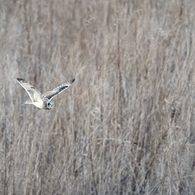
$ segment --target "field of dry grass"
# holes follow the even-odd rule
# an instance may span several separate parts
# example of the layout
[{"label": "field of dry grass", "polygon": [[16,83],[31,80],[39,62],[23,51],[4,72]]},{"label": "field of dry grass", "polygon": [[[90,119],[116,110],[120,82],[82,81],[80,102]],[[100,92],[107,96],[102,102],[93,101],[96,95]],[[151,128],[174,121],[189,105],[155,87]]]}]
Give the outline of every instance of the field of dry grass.
[{"label": "field of dry grass", "polygon": [[[195,77],[194,73],[195,65],[194,49],[195,35],[195,4],[193,0],[115,0],[111,1],[83,0],[0,0],[0,87],[1,91],[0,114],[0,194],[9,195],[33,194],[42,195],[95,195],[114,194],[118,195],[145,194],[194,194],[195,190]],[[54,99],[55,107],[49,111],[41,110],[31,105],[24,104],[29,98],[26,92],[16,81],[16,77],[22,77],[43,92],[50,90],[71,79],[76,78],[75,83],[67,90]]]}]

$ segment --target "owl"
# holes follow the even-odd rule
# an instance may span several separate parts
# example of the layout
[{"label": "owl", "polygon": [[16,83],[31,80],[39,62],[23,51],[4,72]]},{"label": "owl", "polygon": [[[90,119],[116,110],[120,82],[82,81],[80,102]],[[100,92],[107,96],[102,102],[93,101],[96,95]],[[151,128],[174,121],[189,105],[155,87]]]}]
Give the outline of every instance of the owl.
[{"label": "owl", "polygon": [[53,102],[53,98],[62,92],[70,86],[71,86],[75,79],[73,79],[63,84],[62,84],[56,88],[51,91],[49,91],[43,94],[33,86],[25,81],[25,80],[21,78],[17,78],[18,83],[25,89],[29,96],[31,100],[25,102],[25,104],[31,104],[41,109],[48,110],[52,109],[54,104]]}]

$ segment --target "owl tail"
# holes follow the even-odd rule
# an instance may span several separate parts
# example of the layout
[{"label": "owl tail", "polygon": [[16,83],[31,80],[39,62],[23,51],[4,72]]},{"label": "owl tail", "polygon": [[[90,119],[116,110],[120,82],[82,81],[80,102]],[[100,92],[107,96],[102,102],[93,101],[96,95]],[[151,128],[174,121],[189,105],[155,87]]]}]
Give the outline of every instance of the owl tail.
[{"label": "owl tail", "polygon": [[25,104],[33,104],[33,102],[29,100],[30,101],[26,101]]}]

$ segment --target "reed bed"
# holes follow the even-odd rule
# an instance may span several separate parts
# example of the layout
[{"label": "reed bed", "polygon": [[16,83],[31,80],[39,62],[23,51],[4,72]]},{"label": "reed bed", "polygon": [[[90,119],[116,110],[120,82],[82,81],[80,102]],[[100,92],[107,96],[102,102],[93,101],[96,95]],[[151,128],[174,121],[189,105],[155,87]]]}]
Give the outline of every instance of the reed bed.
[{"label": "reed bed", "polygon": [[[0,65],[1,69],[0,74],[1,101],[0,108],[0,193],[5,195],[38,194],[93,195],[114,194],[118,195],[143,194],[194,194],[195,188],[194,182],[195,176],[195,95],[194,57],[195,25],[195,5],[193,0],[166,0],[162,1],[124,0],[103,1],[91,0],[40,0],[18,1],[14,0],[6,1],[0,0]],[[27,94],[16,81],[16,77],[22,77],[41,91],[46,92],[71,79],[76,78],[75,83],[67,90],[54,99],[55,107],[49,111],[41,110],[31,105],[24,104],[29,98]]]}]

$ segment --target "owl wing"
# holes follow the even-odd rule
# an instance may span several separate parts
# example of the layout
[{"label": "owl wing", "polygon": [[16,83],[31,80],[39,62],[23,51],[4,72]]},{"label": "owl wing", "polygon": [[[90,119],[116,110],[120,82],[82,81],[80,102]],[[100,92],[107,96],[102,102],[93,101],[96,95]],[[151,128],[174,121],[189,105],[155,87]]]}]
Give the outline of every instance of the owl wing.
[{"label": "owl wing", "polygon": [[73,79],[69,81],[63,84],[62,84],[56,88],[51,91],[46,92],[46,93],[41,96],[43,98],[47,98],[51,100],[57,95],[64,91],[66,89],[70,86],[72,85],[72,83],[76,80],[74,79]]},{"label": "owl wing", "polygon": [[29,96],[32,102],[37,101],[41,99],[41,92],[38,90],[33,86],[28,83],[23,79],[21,78],[17,78],[18,83],[25,89]]}]

